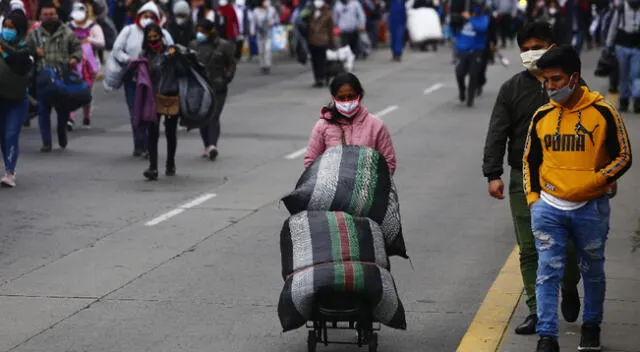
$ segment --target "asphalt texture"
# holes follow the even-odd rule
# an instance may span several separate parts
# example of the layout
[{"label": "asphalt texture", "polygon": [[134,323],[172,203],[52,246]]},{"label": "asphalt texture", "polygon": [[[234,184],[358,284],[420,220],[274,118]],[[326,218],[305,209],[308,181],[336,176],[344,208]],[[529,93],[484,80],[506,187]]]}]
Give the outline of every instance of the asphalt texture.
[{"label": "asphalt texture", "polygon": [[[284,58],[275,64],[271,75],[262,77],[256,64],[241,63],[222,117],[219,160],[212,162],[200,158],[203,147],[198,132],[179,131],[176,177],[160,177],[159,182],[145,182],[142,173],[148,162],[131,156],[132,140],[122,91],[107,94],[97,85],[93,129],[72,131],[68,148],[41,155],[37,123],[23,131],[16,189],[0,189],[0,351],[33,352],[194,351],[306,351],[306,329],[282,333],[275,309],[282,285],[278,234],[288,213],[277,200],[291,190],[302,171],[302,158],[286,157],[305,146],[310,132],[329,96],[327,89],[312,89],[310,69]],[[393,258],[392,267],[398,290],[407,312],[407,332],[383,328],[380,334],[380,351],[454,351],[499,270],[515,243],[507,203],[489,198],[481,171],[482,150],[490,113],[499,85],[520,68],[515,50],[506,52],[513,64],[508,68],[490,66],[488,83],[473,109],[458,103],[450,50],[443,47],[438,53],[407,52],[402,63],[391,62],[387,49],[355,65],[367,93],[363,103],[372,113],[387,109],[383,119],[392,132],[398,159],[397,179],[404,231],[411,261]],[[331,345],[319,351],[356,351],[356,347]],[[174,216],[148,227],[150,221],[176,209]],[[159,166],[164,166],[165,144],[161,136]]]}]

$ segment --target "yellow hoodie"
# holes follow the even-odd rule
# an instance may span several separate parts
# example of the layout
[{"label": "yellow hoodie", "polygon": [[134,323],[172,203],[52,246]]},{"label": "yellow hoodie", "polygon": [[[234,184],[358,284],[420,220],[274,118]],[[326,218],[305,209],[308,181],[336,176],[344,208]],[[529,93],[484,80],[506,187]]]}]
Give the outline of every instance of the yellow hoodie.
[{"label": "yellow hoodie", "polygon": [[620,115],[612,105],[605,101],[603,96],[596,92],[589,91],[587,87],[580,87],[583,91],[582,97],[574,107],[568,110],[553,101],[536,110],[530,126],[523,159],[523,180],[526,197],[529,206],[539,199],[540,190],[566,201],[578,202],[589,201],[605,194],[609,184],[617,179],[628,170],[632,162],[631,150],[626,129]]}]

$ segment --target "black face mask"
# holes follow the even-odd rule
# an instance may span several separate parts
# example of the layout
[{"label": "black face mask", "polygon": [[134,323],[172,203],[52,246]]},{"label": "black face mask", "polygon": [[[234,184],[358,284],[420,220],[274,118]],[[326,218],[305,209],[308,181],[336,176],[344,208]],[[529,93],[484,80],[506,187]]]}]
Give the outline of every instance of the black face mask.
[{"label": "black face mask", "polygon": [[59,19],[55,18],[48,18],[42,21],[42,26],[47,30],[50,32],[55,32],[53,31],[57,30],[60,25],[60,23]]}]

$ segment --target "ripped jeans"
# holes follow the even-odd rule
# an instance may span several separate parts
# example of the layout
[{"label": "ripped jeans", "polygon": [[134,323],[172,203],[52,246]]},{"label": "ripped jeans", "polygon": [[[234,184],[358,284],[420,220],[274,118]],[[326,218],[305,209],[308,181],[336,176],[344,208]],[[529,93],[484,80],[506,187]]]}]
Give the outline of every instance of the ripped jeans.
[{"label": "ripped jeans", "polygon": [[605,243],[609,230],[610,207],[608,197],[604,196],[590,201],[579,209],[567,211],[556,209],[542,200],[537,201],[531,206],[532,222],[532,228],[538,253],[538,266],[536,287],[537,309],[538,322],[537,331],[540,336],[558,337],[558,302],[559,286],[564,273],[567,239],[572,238],[577,253],[578,265],[583,278],[584,290],[584,299],[583,322],[588,323],[601,324],[603,316],[603,307],[606,286],[604,266],[605,256]]}]

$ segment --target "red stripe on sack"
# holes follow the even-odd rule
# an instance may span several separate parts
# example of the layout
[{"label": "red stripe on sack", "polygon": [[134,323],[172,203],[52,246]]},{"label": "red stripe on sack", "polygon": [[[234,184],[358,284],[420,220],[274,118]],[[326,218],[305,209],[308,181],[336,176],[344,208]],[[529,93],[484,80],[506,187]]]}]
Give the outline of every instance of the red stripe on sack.
[{"label": "red stripe on sack", "polygon": [[347,292],[355,292],[355,283],[354,270],[353,263],[349,262],[344,262],[344,278],[345,284],[344,284],[346,293]]},{"label": "red stripe on sack", "polygon": [[336,216],[337,223],[340,234],[341,252],[341,256],[343,261],[350,261],[350,248],[349,233],[347,225],[344,217],[344,213],[338,212]]}]

